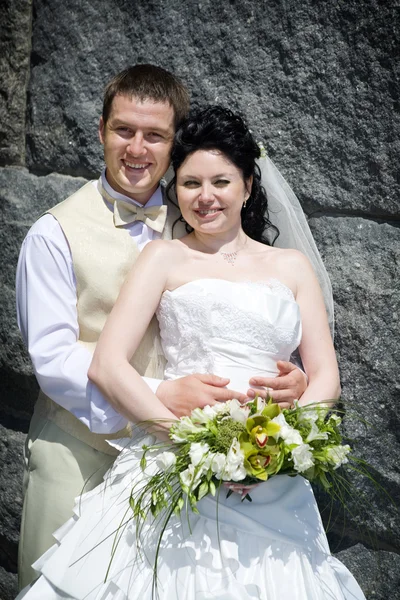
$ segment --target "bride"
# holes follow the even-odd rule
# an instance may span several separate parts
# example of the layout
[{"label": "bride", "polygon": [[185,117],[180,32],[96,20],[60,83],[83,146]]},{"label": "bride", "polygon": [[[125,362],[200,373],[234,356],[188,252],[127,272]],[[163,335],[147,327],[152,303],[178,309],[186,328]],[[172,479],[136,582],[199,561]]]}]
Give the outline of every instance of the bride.
[{"label": "bride", "polygon": [[256,161],[261,151],[241,118],[220,107],[210,107],[194,115],[177,132],[171,160],[176,174],[174,184],[182,215],[192,232],[180,240],[151,242],[142,252],[123,289],[100,337],[88,376],[108,398],[111,404],[134,424],[157,420],[150,433],[136,427],[102,485],[78,499],[74,517],[55,533],[56,544],[33,565],[41,575],[35,584],[18,597],[28,600],[49,600],[67,598],[91,600],[144,600],[156,597],[163,599],[364,600],[364,595],[349,571],[331,555],[310,484],[302,477],[277,476],[251,490],[252,502],[244,501],[239,493],[219,494],[218,502],[207,495],[198,504],[199,513],[171,519],[162,537],[156,574],[153,569],[160,524],[150,521],[138,540],[136,528],[130,516],[129,497],[132,487],[145,476],[139,465],[143,440],[155,434],[164,440],[175,416],[158,400],[129,362],[155,312],[159,321],[164,355],[167,360],[164,379],[172,379],[196,372],[210,372],[229,378],[234,389],[247,390],[249,375],[276,376],[276,361],[288,359],[297,346],[310,384],[300,400],[301,405],[338,398],[340,391],[338,370],[322,292],[309,261],[298,250],[286,250],[268,246],[268,236],[276,234],[265,217],[267,202]]}]

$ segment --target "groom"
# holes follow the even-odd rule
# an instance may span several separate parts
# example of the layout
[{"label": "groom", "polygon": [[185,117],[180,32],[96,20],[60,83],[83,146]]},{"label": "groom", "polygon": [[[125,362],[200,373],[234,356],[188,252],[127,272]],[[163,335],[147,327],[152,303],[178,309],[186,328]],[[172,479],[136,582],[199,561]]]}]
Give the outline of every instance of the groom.
[{"label": "groom", "polygon": [[[99,132],[103,146],[106,167],[98,180],[90,182],[63,202],[51,209],[33,225],[22,246],[17,272],[17,304],[19,324],[41,389],[26,441],[24,484],[25,491],[19,557],[19,574],[21,588],[36,577],[31,565],[54,541],[52,534],[71,515],[75,497],[100,483],[105,472],[115,458],[115,452],[104,440],[129,435],[129,425],[86,378],[95,345],[125,277],[143,246],[153,239],[179,237],[185,233],[181,222],[171,229],[179,214],[177,208],[169,202],[159,182],[167,170],[175,130],[189,111],[189,93],[180,81],[168,71],[152,65],[138,65],[126,69],[114,77],[106,87]],[[153,320],[133,360],[133,364],[163,403],[178,416],[189,413],[195,407],[244,396],[226,388],[230,381],[211,374],[196,374],[173,381],[161,382],[163,367],[157,321]],[[304,374],[289,363],[283,363],[277,379],[258,378],[250,384],[272,387],[275,401],[290,403],[301,395],[306,386]]]}]

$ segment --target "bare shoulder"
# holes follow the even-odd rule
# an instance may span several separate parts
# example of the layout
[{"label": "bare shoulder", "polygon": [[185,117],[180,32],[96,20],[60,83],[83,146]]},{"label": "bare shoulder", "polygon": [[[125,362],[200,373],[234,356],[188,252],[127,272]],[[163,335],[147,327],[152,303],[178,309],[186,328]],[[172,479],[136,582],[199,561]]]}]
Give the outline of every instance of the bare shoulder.
[{"label": "bare shoulder", "polygon": [[182,253],[182,251],[179,246],[179,245],[175,243],[175,240],[154,240],[146,245],[141,254],[146,256],[146,260],[156,260],[160,259],[167,260],[172,260],[179,257]]},{"label": "bare shoulder", "polygon": [[310,285],[311,282],[315,280],[315,274],[310,262],[306,256],[298,250],[292,249],[285,249],[269,247],[265,254],[263,259],[265,272],[279,280],[291,289],[296,297],[301,287]]},{"label": "bare shoulder", "polygon": [[272,258],[275,264],[281,268],[295,269],[293,268],[305,269],[310,268],[310,262],[306,256],[298,250],[294,249],[286,249],[269,246],[259,243],[256,244],[262,252],[262,259],[269,262]]},{"label": "bare shoulder", "polygon": [[276,261],[279,261],[279,264],[283,267],[292,269],[309,270],[311,267],[310,261],[308,259],[303,253],[298,250],[292,249],[285,249],[275,248],[276,253],[274,257]]}]

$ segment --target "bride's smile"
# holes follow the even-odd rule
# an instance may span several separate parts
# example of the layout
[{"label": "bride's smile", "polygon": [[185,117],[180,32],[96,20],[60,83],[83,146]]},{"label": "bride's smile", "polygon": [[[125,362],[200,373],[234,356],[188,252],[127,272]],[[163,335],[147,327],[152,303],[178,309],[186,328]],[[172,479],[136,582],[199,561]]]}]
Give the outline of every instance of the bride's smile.
[{"label": "bride's smile", "polygon": [[232,229],[236,229],[240,223],[240,215],[243,204],[249,195],[248,191],[251,187],[251,180],[245,181],[243,174],[224,154],[217,150],[199,150],[189,155],[179,169],[177,175],[176,190],[182,215],[186,222],[196,230],[209,233],[225,233]]}]

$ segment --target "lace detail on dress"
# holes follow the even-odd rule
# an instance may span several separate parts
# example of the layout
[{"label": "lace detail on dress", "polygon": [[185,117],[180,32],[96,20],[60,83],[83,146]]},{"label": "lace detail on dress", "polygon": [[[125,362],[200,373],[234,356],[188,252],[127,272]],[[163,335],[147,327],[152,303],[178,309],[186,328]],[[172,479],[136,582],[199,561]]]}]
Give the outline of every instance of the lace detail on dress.
[{"label": "lace detail on dress", "polygon": [[190,295],[180,298],[178,303],[173,295],[164,295],[156,315],[160,324],[160,333],[165,355],[170,367],[172,362],[169,348],[175,348],[174,361],[183,373],[197,372],[212,373],[214,365],[213,358],[207,343],[207,336],[204,327],[204,304],[197,296]]},{"label": "lace detail on dress", "polygon": [[[300,341],[300,329],[299,310],[290,289],[277,280],[271,279],[266,282],[236,282],[214,279],[200,279],[183,285],[171,292],[164,293],[157,312],[164,352],[168,362],[167,373],[173,371],[173,377],[194,372],[213,373],[219,374],[218,365],[227,354],[242,355],[241,360],[250,360],[254,364],[254,355],[259,357],[259,369],[263,370],[266,354],[275,364],[278,359],[287,360]],[[231,369],[235,364],[230,359]]]},{"label": "lace detail on dress", "polygon": [[295,300],[292,290],[287,286],[281,282],[277,279],[273,278],[269,278],[269,280],[262,282],[246,282],[255,286],[259,285],[263,287],[266,286],[269,288],[272,293],[282,298],[290,300]]}]

